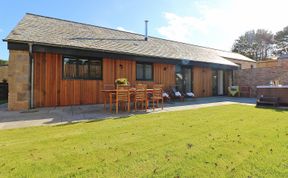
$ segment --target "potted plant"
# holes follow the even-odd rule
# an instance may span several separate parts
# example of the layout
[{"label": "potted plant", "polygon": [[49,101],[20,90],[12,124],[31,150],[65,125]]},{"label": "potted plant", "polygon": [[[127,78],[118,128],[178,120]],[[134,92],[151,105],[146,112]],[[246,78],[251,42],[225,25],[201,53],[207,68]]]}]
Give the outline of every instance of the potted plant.
[{"label": "potted plant", "polygon": [[119,78],[115,80],[115,84],[116,86],[119,85],[127,85],[125,86],[129,85],[128,79],[126,78]]}]

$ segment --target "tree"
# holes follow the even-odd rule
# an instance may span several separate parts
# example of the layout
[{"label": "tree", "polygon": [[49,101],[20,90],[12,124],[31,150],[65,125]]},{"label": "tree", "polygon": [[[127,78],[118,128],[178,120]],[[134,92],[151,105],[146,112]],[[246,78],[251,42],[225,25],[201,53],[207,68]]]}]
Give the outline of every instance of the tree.
[{"label": "tree", "polygon": [[0,65],[3,64],[8,64],[8,61],[2,60],[0,58]]},{"label": "tree", "polygon": [[288,54],[288,26],[287,26],[281,31],[279,31],[275,34],[274,39],[275,39],[276,47],[274,51],[272,52],[276,55]]},{"label": "tree", "polygon": [[258,29],[255,33],[255,30],[248,31],[243,35],[242,35],[236,40],[235,41],[232,48],[232,51],[235,52],[239,53],[256,60],[262,60],[266,58],[270,55],[271,51],[273,48],[273,34],[270,32],[266,30],[262,29]]}]

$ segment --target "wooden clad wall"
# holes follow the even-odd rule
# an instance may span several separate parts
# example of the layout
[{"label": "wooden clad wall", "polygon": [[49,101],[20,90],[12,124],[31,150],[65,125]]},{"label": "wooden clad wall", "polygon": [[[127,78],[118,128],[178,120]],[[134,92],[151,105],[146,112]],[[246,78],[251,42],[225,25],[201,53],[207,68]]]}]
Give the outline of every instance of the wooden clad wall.
[{"label": "wooden clad wall", "polygon": [[193,90],[196,97],[203,97],[212,96],[212,69],[209,68],[195,67],[193,69]]},{"label": "wooden clad wall", "polygon": [[134,85],[137,83],[147,83],[151,88],[154,83],[159,83],[164,84],[164,87],[175,85],[175,66],[168,64],[153,64],[154,80],[152,81],[136,81],[136,62],[131,60],[103,59],[103,80],[62,80],[62,55],[49,53],[34,53],[34,103],[35,107],[40,107],[63,106],[68,105],[91,104],[103,103],[102,93],[103,85],[106,84],[114,84],[115,79],[125,77]]}]

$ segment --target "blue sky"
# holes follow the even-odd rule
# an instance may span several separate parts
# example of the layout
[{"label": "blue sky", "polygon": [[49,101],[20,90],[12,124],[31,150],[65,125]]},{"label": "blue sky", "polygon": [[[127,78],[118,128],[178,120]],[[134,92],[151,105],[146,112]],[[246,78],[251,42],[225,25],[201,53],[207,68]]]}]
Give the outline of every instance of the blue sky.
[{"label": "blue sky", "polygon": [[[70,20],[123,30],[144,34],[144,20],[149,19],[149,35],[174,40],[226,50],[230,50],[234,40],[243,33],[248,30],[259,28],[263,28],[275,32],[285,27],[288,23],[285,17],[287,17],[286,0],[269,0],[265,1],[255,0],[160,0],[147,0],[143,1],[131,0],[102,0],[104,1],[83,0],[79,1],[75,0],[66,1],[62,0],[46,0],[41,1],[37,0],[9,0],[0,3],[1,7],[0,16],[0,38],[3,40],[27,12]],[[8,59],[7,43],[0,41],[0,59]]]}]

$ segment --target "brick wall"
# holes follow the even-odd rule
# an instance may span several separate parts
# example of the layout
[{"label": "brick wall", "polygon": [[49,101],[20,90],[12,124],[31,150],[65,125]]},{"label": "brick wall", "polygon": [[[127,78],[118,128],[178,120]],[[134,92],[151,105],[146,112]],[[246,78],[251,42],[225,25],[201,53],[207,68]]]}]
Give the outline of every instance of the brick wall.
[{"label": "brick wall", "polygon": [[8,80],[8,65],[0,65],[0,83],[4,81],[2,80]]},{"label": "brick wall", "polygon": [[256,67],[258,68],[269,67],[276,67],[278,65],[278,61],[276,60],[268,60],[266,61],[257,61]]},{"label": "brick wall", "polygon": [[8,109],[11,110],[25,110],[29,108],[29,97],[30,99],[29,92],[29,55],[28,51],[20,51],[10,50],[9,61],[8,78],[9,84],[8,105]]},{"label": "brick wall", "polygon": [[284,85],[288,85],[288,60],[278,60],[276,66],[272,67],[266,67],[249,69],[237,70],[234,71],[234,85],[243,86],[250,86],[252,91],[252,96],[256,96],[256,86],[259,85],[269,85],[270,81],[273,80],[279,80],[280,84]]}]

